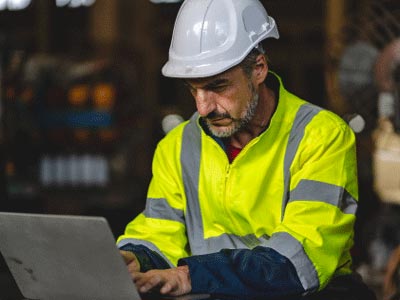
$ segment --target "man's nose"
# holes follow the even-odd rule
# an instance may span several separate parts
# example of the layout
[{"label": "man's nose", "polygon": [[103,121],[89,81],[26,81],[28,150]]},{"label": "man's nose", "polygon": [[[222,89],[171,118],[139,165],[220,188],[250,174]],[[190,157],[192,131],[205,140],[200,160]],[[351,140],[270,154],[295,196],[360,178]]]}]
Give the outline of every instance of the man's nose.
[{"label": "man's nose", "polygon": [[198,113],[203,117],[207,116],[209,113],[213,112],[216,108],[216,103],[214,97],[211,92],[208,91],[198,90],[195,96],[196,105]]}]

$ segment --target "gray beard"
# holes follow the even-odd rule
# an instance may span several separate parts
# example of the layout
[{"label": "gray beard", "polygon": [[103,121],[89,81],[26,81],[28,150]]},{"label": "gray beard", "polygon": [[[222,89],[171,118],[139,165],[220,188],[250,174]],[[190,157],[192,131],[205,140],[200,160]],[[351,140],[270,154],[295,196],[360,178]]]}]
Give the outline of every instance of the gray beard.
[{"label": "gray beard", "polygon": [[241,118],[232,120],[234,121],[233,126],[223,131],[218,131],[214,130],[212,125],[206,118],[206,123],[209,130],[213,135],[219,138],[226,138],[230,137],[236,133],[246,128],[255,115],[259,100],[259,96],[256,90],[252,84],[251,85],[252,97],[247,106],[245,115]]}]

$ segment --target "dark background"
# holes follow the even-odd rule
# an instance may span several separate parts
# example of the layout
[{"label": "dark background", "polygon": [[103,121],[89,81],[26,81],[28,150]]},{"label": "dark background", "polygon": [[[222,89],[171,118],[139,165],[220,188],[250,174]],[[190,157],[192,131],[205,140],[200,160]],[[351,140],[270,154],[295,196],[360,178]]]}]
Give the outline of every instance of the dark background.
[{"label": "dark background", "polygon": [[[0,10],[0,101],[0,211],[6,211],[92,215],[100,215],[107,218],[116,237],[122,233],[125,225],[144,208],[147,186],[151,176],[151,161],[155,146],[162,137],[161,120],[168,113],[178,113],[187,119],[195,110],[194,102],[180,81],[162,77],[160,70],[167,58],[174,20],[181,4],[154,4],[147,0],[98,0],[90,7],[57,7],[54,0],[33,0],[28,7],[19,11]],[[360,112],[367,121],[366,129],[358,137],[360,188],[360,207],[356,234],[355,261],[357,265],[368,261],[364,236],[369,219],[375,216],[381,205],[374,192],[371,165],[372,142],[371,133],[376,124],[376,98],[374,93],[358,106],[342,93],[337,83],[337,72],[341,56],[347,45],[357,40],[368,40],[380,50],[392,39],[400,35],[399,29],[393,28],[394,36],[387,37],[381,28],[367,29],[375,25],[370,17],[373,0],[263,0],[268,12],[277,21],[281,39],[267,41],[266,50],[270,60],[270,68],[281,75],[288,90],[313,103],[332,110],[342,116]],[[56,172],[50,183],[45,180],[42,172],[46,161],[51,161],[52,167],[60,163],[66,168],[74,157],[83,163],[100,159],[107,167],[107,178],[101,182],[90,182],[90,177],[80,177],[72,183]],[[395,0],[380,1],[379,7],[392,12],[397,20],[400,3]],[[95,123],[89,123],[87,115],[99,114]],[[374,6],[372,12],[382,20],[382,12]],[[0,261],[0,270],[7,272],[4,264]],[[375,35],[384,36],[376,40]]]}]

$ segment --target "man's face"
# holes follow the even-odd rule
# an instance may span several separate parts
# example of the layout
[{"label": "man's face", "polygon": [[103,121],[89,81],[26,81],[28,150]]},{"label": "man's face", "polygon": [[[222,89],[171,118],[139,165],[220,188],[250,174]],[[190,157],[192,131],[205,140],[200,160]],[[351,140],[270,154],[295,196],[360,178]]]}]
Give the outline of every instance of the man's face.
[{"label": "man's face", "polygon": [[222,138],[231,136],[242,129],[246,127],[255,114],[258,102],[258,92],[255,86],[239,66],[220,74],[212,77],[197,79],[191,79],[186,81],[195,100],[197,109],[201,117],[205,120],[208,127],[213,135]]}]

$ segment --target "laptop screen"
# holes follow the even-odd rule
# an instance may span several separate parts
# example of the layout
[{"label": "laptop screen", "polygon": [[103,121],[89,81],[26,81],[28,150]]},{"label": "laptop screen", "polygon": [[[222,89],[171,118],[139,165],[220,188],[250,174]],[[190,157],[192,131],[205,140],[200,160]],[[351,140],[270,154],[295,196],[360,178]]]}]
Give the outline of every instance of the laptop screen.
[{"label": "laptop screen", "polygon": [[0,213],[0,250],[22,294],[29,299],[55,299],[60,300],[69,299],[94,299],[99,300],[122,299],[137,300],[141,298],[134,285],[116,245],[114,237],[105,218],[101,217],[71,216],[33,214]]}]

